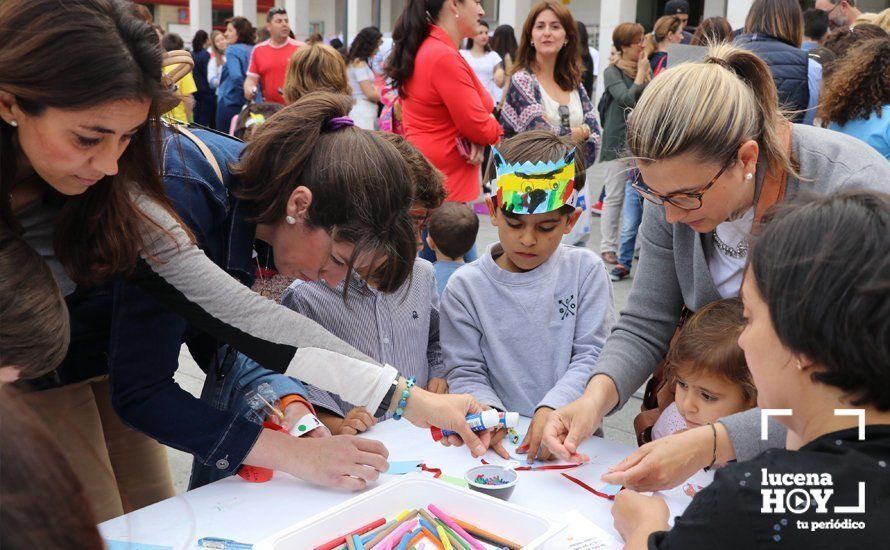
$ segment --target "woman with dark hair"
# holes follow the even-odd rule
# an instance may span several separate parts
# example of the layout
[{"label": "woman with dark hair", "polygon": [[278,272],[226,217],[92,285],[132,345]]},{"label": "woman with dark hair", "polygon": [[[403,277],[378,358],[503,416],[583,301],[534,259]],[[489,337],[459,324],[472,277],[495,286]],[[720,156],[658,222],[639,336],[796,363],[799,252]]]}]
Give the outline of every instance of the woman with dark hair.
[{"label": "woman with dark hair", "polygon": [[446,177],[447,202],[468,202],[476,200],[480,192],[480,167],[485,146],[497,143],[501,134],[500,126],[492,114],[494,106],[490,96],[458,50],[461,40],[476,35],[484,10],[476,0],[408,0],[393,29],[393,48],[387,62],[386,72],[399,96],[403,111],[403,121],[406,138],[430,160]]},{"label": "woman with dark hair", "polygon": [[211,56],[209,48],[209,37],[205,31],[200,30],[195,33],[192,43],[192,58],[194,62],[193,75],[197,89],[194,95],[195,103],[193,112],[194,122],[205,127],[211,127],[215,124],[216,104],[216,94],[214,88],[210,86],[208,71],[211,61]]},{"label": "woman with dark hair", "polygon": [[[251,53],[256,41],[255,30],[249,20],[243,17],[237,16],[225,21],[226,26],[225,37],[227,42],[225,62],[220,75],[220,82],[217,95],[216,129],[228,133],[233,117],[238,114],[246,102],[243,87],[250,61]],[[256,102],[261,102],[261,98],[256,98]]]},{"label": "woman with dark hair", "polygon": [[594,97],[594,88],[598,71],[598,53],[589,44],[589,37],[586,25],[580,21],[576,21],[578,32],[578,40],[579,52],[582,64],[582,84],[590,99]]},{"label": "woman with dark hair", "polygon": [[725,17],[719,16],[714,16],[706,19],[699,24],[691,40],[691,45],[704,46],[715,45],[720,43],[732,41],[732,28],[729,22]]},{"label": "woman with dark hair", "polygon": [[803,14],[798,0],[754,0],[745,22],[744,32],[735,39],[735,45],[752,51],[765,61],[770,68],[778,93],[780,106],[792,113],[793,122],[812,123],[818,103],[819,87],[821,80],[821,65],[812,59],[801,48],[803,37]]},{"label": "woman with dark hair", "polygon": [[[518,43],[515,36],[515,31],[513,27],[505,24],[497,27],[492,35],[489,43],[492,50],[498,54],[502,60],[494,72],[494,82],[501,91],[501,104],[503,101],[504,93],[509,83],[509,76],[512,72],[518,48]],[[501,105],[497,105],[498,111]]]},{"label": "woman with dark hair", "polygon": [[[582,398],[552,413],[545,442],[563,460],[577,453],[577,444],[592,433],[605,415],[622,404],[651,377],[643,402],[646,410],[665,407],[672,397],[660,366],[685,311],[697,311],[716,300],[738,296],[749,255],[749,236],[770,207],[805,190],[827,195],[849,188],[890,191],[890,162],[857,140],[832,131],[801,124],[791,124],[781,110],[768,66],[752,52],[724,44],[711,48],[703,62],[680,64],[663,72],[648,85],[628,119],[626,144],[642,176],[632,187],[646,199],[639,235],[641,242],[640,262],[629,300],[604,347]],[[760,412],[756,410],[727,416],[715,424],[695,428],[645,444],[616,466],[604,480],[642,491],[657,490],[677,486],[700,469],[733,460],[744,461],[785,443],[785,431],[771,426],[768,442],[760,440]],[[808,283],[805,291],[824,287]],[[850,239],[840,247],[851,248]]]},{"label": "woman with dark hair", "polygon": [[890,38],[880,38],[863,42],[846,55],[841,65],[824,83],[819,114],[823,126],[855,137],[869,144],[890,161]]},{"label": "woman with dark hair", "polygon": [[582,85],[577,26],[569,10],[560,3],[551,0],[539,2],[533,6],[525,21],[515,66],[500,117],[506,138],[533,129],[543,129],[560,136],[570,136],[575,143],[584,147],[588,166],[596,157],[600,139],[600,130],[597,112]]},{"label": "woman with dark hair", "polygon": [[[890,458],[890,256],[890,195],[858,191],[794,200],[775,211],[754,244],[741,292],[746,326],[738,340],[757,389],[757,399],[761,408],[790,411],[774,419],[789,430],[788,449],[770,449],[749,461],[718,470],[712,484],[699,493],[671,529],[668,525],[669,510],[662,499],[626,490],[616,496],[612,514],[628,549],[679,548],[875,548],[886,546],[886,520],[890,515],[888,462]],[[853,524],[848,528],[816,528],[827,521]],[[786,522],[787,511],[795,514]]]},{"label": "woman with dark hair", "polygon": [[[173,495],[163,447],[126,426],[115,412],[156,438],[192,452],[201,462],[232,473],[243,463],[283,470],[322,484],[361,488],[384,467],[385,450],[378,443],[334,438],[306,440],[262,429],[237,411],[222,411],[187,394],[173,380],[181,344],[187,338],[193,355],[204,368],[217,368],[229,355],[214,357],[217,348],[226,343],[271,370],[288,373],[377,412],[400,407],[411,422],[459,430],[478,455],[481,444],[463,418],[478,407],[469,396],[437,396],[413,387],[390,367],[382,367],[304,318],[248,290],[257,268],[253,253],[254,237],[271,244],[278,269],[289,275],[337,283],[353,268],[380,281],[383,290],[400,285],[410,273],[415,245],[410,209],[410,178],[405,163],[391,145],[354,128],[346,115],[350,99],[330,94],[304,98],[260,133],[238,165],[240,180],[228,191],[228,169],[242,155],[222,136],[200,130],[209,153],[182,137],[177,144],[162,143],[158,117],[177,101],[162,80],[163,53],[153,28],[131,15],[131,3],[120,0],[67,2],[65,11],[54,9],[57,0],[8,0],[0,6],[0,22],[15,47],[0,48],[0,214],[3,223],[17,231],[50,264],[68,304],[72,322],[71,346],[64,364],[29,397],[45,417],[56,419],[56,440],[75,464],[103,456],[106,468],[78,468],[77,475],[99,495],[91,504],[100,522]],[[359,149],[375,160],[363,166],[333,162]],[[57,58],[56,64],[28,66],[22,59]],[[160,182],[161,154],[167,190]]]},{"label": "woman with dark hair", "polygon": [[347,73],[355,104],[350,112],[350,116],[359,127],[369,130],[376,129],[378,114],[378,103],[380,99],[380,92],[375,86],[375,75],[370,65],[370,60],[379,49],[382,42],[382,33],[375,27],[366,27],[361,30],[354,39],[350,46],[346,61],[347,65]]},{"label": "woman with dark hair", "polygon": [[467,39],[466,48],[459,51],[490,95],[495,105],[500,103],[502,89],[495,84],[494,77],[495,70],[502,61],[500,55],[492,50],[489,43],[489,25],[485,20],[480,20],[475,37]]}]

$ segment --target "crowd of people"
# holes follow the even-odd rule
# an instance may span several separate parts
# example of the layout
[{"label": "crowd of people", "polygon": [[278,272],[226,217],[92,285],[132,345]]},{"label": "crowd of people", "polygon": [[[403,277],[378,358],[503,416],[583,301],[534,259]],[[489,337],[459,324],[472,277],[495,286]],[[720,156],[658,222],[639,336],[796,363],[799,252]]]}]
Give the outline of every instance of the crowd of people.
[{"label": "crowd of people", "polygon": [[[521,29],[491,25],[475,0],[407,0],[388,44],[375,26],[363,29],[347,44],[294,38],[285,9],[269,10],[260,43],[249,20],[234,16],[219,30],[196,32],[187,55],[182,37],[155,27],[146,8],[122,0],[6,0],[0,6],[0,162],[0,501],[2,546],[102,548],[95,524],[174,496],[164,444],[194,455],[190,489],[257,467],[281,470],[322,486],[361,490],[386,470],[387,448],[359,434],[388,419],[456,431],[441,442],[508,457],[501,430],[473,433],[464,417],[487,408],[518,412],[532,420],[517,451],[529,459],[585,460],[578,446],[644,385],[643,408],[633,425],[641,446],[602,478],[627,488],[614,499],[613,520],[629,548],[755,547],[780,541],[796,549],[821,544],[878,546],[888,508],[890,438],[890,11],[863,15],[851,0],[820,0],[804,13],[796,0],[755,0],[741,30],[714,16],[691,28],[688,1],[670,0],[650,32],[637,22],[623,22],[612,31],[612,52],[603,70],[586,28],[561,1],[535,2]],[[865,529],[818,533],[782,527],[761,510],[760,469],[778,473],[824,472],[835,480],[835,499],[855,503],[857,481],[868,480]],[[718,471],[671,529],[664,500],[639,493],[677,486],[702,468]],[[582,216],[580,193],[603,201],[599,250],[562,243]],[[187,393],[174,381],[183,344],[207,376],[200,398]],[[617,312],[611,285],[634,271],[628,304]],[[477,251],[481,205],[499,241]],[[770,423],[768,439],[762,439],[759,407],[794,411]],[[673,44],[699,46],[697,61],[670,63]],[[855,416],[836,416],[835,409],[863,410],[863,433]],[[270,391],[271,410],[250,396]],[[64,505],[64,522],[46,522]],[[317,428],[293,433],[309,417]]]}]

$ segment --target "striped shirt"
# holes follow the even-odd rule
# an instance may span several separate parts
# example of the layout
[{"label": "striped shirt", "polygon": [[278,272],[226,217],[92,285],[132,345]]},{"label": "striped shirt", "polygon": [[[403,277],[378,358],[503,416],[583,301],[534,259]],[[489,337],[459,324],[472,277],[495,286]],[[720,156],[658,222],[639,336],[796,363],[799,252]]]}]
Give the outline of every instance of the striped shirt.
[{"label": "striped shirt", "polygon": [[[283,305],[315,321],[330,332],[369,356],[387,364],[395,366],[404,377],[415,377],[417,386],[425,387],[431,377],[445,377],[439,338],[439,303],[433,267],[430,262],[417,258],[415,262],[410,280],[392,294],[385,294],[369,287],[356,275],[351,276],[347,304],[342,299],[344,282],[332,289],[323,282],[306,282],[297,280],[286,289],[280,300]],[[307,384],[310,402],[343,416],[355,407],[332,394]]]}]

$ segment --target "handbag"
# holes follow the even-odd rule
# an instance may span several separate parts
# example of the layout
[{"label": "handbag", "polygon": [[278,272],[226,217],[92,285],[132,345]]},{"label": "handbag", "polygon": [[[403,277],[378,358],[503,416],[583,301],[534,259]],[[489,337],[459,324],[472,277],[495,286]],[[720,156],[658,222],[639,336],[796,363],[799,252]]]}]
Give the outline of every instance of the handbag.
[{"label": "handbag", "polygon": [[[668,362],[663,358],[645,387],[640,413],[634,418],[634,428],[637,438],[638,444],[642,445],[651,441],[651,431],[664,409],[674,401],[675,384],[666,375]],[[755,208],[755,219],[752,232],[756,234],[766,212],[773,206],[784,200],[787,187],[788,172],[780,168],[769,168],[767,172]],[[677,328],[671,340],[669,347],[673,346],[682,326],[692,312],[685,305],[681,312]],[[791,140],[791,124],[790,121],[784,131],[780,132],[783,143],[790,156]]]}]

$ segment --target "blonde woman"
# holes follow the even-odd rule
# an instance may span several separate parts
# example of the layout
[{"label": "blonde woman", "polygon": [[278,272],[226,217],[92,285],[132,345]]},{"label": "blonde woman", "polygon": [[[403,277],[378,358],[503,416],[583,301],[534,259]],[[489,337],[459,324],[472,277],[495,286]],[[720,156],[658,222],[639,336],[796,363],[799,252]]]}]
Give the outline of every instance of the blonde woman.
[{"label": "blonde woman", "polygon": [[222,68],[225,64],[225,53],[228,42],[224,34],[218,30],[214,30],[211,35],[210,48],[211,59],[208,65],[208,82],[215,91],[219,86]]},{"label": "blonde woman", "polygon": [[[863,147],[857,139],[821,128],[791,123],[780,110],[773,80],[765,63],[751,52],[727,45],[713,47],[703,62],[682,64],[667,70],[649,84],[628,120],[627,143],[631,155],[636,159],[643,180],[633,186],[647,200],[639,235],[642,242],[640,262],[628,303],[605,345],[582,398],[551,414],[544,442],[560,459],[579,458],[577,445],[594,431],[607,413],[619,407],[653,374],[667,351],[684,307],[693,312],[718,299],[738,296],[747,259],[748,239],[756,220],[768,206],[804,190],[826,195],[851,186],[890,191],[890,163],[873,150]],[[761,442],[759,409],[726,417],[719,423],[688,430],[643,446],[615,468],[604,480],[645,491],[674,487],[701,468],[735,459],[748,461],[767,447],[784,447],[785,431],[771,425],[769,442]]]},{"label": "blonde woman", "polygon": [[283,91],[283,95],[287,104],[292,104],[306,94],[316,91],[328,91],[341,94],[350,95],[352,91],[348,83],[347,70],[343,56],[331,46],[326,45],[321,41],[299,47],[291,57],[287,69]]},{"label": "blonde woman", "polygon": [[648,59],[654,76],[658,74],[667,67],[667,48],[669,44],[676,44],[681,42],[683,38],[683,26],[681,20],[674,16],[663,16],[656,21],[652,33],[647,34],[644,40],[644,51]]}]

